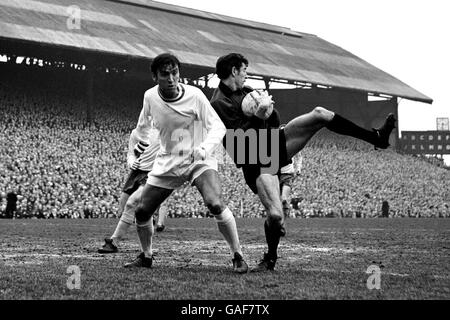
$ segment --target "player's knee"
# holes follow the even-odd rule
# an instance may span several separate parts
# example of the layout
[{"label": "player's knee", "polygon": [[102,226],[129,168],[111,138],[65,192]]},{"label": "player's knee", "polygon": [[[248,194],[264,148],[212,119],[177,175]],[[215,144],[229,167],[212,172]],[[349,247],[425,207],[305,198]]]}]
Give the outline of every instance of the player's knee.
[{"label": "player's knee", "polygon": [[135,210],[137,207],[139,203],[139,200],[137,199],[129,198],[124,207],[124,209],[122,213],[121,220],[127,223],[132,224],[134,224],[133,223],[135,216]]},{"label": "player's knee", "polygon": [[136,208],[135,212],[136,222],[139,224],[147,222],[151,217],[151,215],[148,210],[144,210],[146,209],[141,205],[140,205]]},{"label": "player's knee", "polygon": [[221,214],[224,209],[224,207],[220,200],[209,200],[211,201],[206,201],[206,205],[208,209],[213,215],[217,215]]},{"label": "player's knee", "polygon": [[314,116],[315,117],[319,120],[324,122],[329,121],[333,118],[333,112],[330,111],[323,107],[319,106],[318,106],[314,108],[312,112]]},{"label": "player's knee", "polygon": [[272,214],[267,216],[267,223],[270,228],[279,228],[282,224],[282,216],[277,214],[277,215]]},{"label": "player's knee", "polygon": [[134,209],[135,207],[128,206],[126,205],[123,212],[122,213],[120,220],[129,224],[133,224],[134,218],[134,213],[135,215]]},{"label": "player's knee", "polygon": [[134,213],[134,212],[137,207],[139,203],[139,201],[128,201],[125,205],[124,209],[124,213],[128,211],[129,213],[130,211]]}]

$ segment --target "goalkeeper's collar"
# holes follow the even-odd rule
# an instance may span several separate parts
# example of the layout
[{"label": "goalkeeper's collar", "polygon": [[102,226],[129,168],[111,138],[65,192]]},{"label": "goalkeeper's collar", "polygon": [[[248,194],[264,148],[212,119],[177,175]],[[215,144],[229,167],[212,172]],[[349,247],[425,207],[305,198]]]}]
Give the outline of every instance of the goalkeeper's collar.
[{"label": "goalkeeper's collar", "polygon": [[243,92],[246,94],[254,90],[254,89],[248,86],[244,86],[242,89],[238,89],[234,91],[224,83],[221,81],[220,80],[219,87],[219,88],[225,96],[229,98],[235,93],[239,92]]}]

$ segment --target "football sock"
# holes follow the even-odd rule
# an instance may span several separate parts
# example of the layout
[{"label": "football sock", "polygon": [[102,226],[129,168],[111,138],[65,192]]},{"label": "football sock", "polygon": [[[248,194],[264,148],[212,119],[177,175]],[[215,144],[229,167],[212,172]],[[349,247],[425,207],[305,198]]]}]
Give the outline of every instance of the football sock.
[{"label": "football sock", "polygon": [[363,128],[348,120],[335,113],[333,119],[328,123],[326,127],[330,130],[336,133],[344,135],[351,136],[355,138],[363,140],[374,145],[376,144],[379,138],[377,133],[372,130],[368,130]]},{"label": "football sock", "polygon": [[242,255],[237,228],[234,216],[228,207],[220,214],[215,216],[218,227],[219,230],[229,245],[232,255],[236,252]]},{"label": "football sock", "polygon": [[120,219],[113,234],[111,237],[111,239],[113,239],[116,247],[126,234],[131,225],[121,220]]},{"label": "football sock", "polygon": [[158,214],[158,218],[157,225],[164,225],[165,221],[166,213],[167,215],[167,210],[166,206],[162,205],[159,207]]},{"label": "football sock", "polygon": [[285,200],[283,200],[282,203],[282,208],[285,222],[286,220],[289,216],[290,211],[290,207],[287,201]]},{"label": "football sock", "polygon": [[273,223],[270,227],[267,219],[266,219],[264,224],[264,228],[266,239],[266,240],[268,247],[268,255],[270,258],[277,259],[277,249],[279,244],[280,238],[280,234],[279,225]]},{"label": "football sock", "polygon": [[145,257],[149,257],[149,259],[152,255],[152,238],[154,231],[153,225],[150,219],[150,222],[145,225],[137,225],[137,231],[141,245],[141,248],[144,253]]}]

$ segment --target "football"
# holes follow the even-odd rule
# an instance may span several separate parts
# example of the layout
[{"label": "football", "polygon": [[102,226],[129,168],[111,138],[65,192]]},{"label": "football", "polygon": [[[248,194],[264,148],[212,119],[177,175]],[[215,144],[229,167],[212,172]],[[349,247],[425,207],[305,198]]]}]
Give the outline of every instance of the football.
[{"label": "football", "polygon": [[248,117],[255,115],[257,108],[258,108],[261,95],[259,91],[255,90],[250,92],[244,97],[244,98],[241,105],[243,113]]},{"label": "football", "polygon": [[242,110],[244,114],[248,117],[255,116],[264,120],[269,117],[273,110],[273,103],[272,96],[269,96],[266,91],[261,91],[255,90],[248,93],[244,98],[241,104]]}]

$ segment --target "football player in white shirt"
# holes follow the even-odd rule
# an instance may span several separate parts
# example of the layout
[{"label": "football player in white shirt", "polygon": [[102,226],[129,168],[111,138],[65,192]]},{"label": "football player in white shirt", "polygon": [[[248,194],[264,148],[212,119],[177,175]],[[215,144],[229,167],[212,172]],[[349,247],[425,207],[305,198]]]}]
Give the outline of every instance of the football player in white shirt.
[{"label": "football player in white shirt", "polygon": [[224,125],[201,90],[195,87],[179,83],[180,73],[180,63],[176,56],[169,53],[165,53],[156,57],[151,64],[152,75],[157,85],[145,92],[143,104],[136,129],[138,135],[152,128],[159,130],[160,146],[152,170],[148,175],[147,182],[142,192],[141,200],[136,210],[136,218],[137,230],[143,252],[132,262],[125,264],[125,267],[145,267],[150,268],[152,264],[152,238],[153,232],[152,215],[161,203],[176,189],[188,181],[199,190],[208,209],[215,217],[218,227],[231,249],[234,273],[247,273],[248,267],[243,258],[234,216],[230,210],[223,202],[221,198],[221,184],[217,170],[217,161],[213,156],[213,152],[221,143],[226,131]]}]

